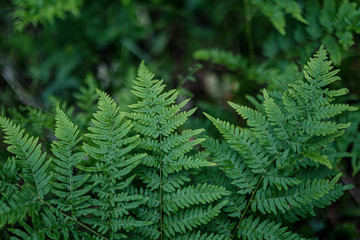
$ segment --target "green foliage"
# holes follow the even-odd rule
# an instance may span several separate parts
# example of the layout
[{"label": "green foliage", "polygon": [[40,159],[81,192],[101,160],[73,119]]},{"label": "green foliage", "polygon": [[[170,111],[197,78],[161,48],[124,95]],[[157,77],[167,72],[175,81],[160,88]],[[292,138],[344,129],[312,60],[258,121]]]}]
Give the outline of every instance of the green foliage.
[{"label": "green foliage", "polygon": [[51,202],[57,205],[57,208],[61,211],[70,213],[71,218],[77,219],[88,214],[88,209],[90,205],[87,202],[90,196],[85,195],[90,191],[91,187],[90,185],[85,185],[91,175],[82,173],[74,174],[74,170],[78,164],[82,161],[86,154],[81,151],[76,151],[76,146],[81,140],[77,126],[72,123],[61,109],[57,106],[56,110],[57,114],[56,119],[55,137],[58,139],[51,144],[51,148],[54,158],[52,161],[54,174],[54,178],[58,180],[53,182],[53,187],[52,192],[59,198]]},{"label": "green foliage", "polygon": [[[93,125],[89,130],[88,136],[92,141],[92,145],[84,143],[84,152],[78,146],[81,140],[78,127],[71,122],[62,110],[57,106],[55,137],[57,138],[51,145],[51,149],[54,156],[53,160],[45,160],[46,153],[42,154],[41,147],[34,138],[24,134],[24,130],[5,118],[1,118],[1,125],[6,135],[6,143],[10,144],[9,151],[16,156],[9,159],[2,169],[2,188],[4,192],[1,203],[2,209],[1,214],[2,224],[19,222],[25,230],[15,229],[9,231],[22,238],[33,236],[41,238],[46,236],[52,239],[67,238],[71,235],[75,239],[88,236],[89,232],[81,233],[77,228],[84,227],[98,238],[107,235],[111,238],[121,238],[125,236],[120,230],[128,231],[136,227],[145,226],[150,223],[137,220],[129,215],[131,210],[146,202],[148,198],[135,194],[129,194],[126,190],[136,175],[128,175],[140,161],[144,154],[131,155],[129,152],[138,144],[136,140],[138,136],[125,136],[131,127],[130,122],[121,123],[124,114],[120,112],[113,100],[104,93],[99,91],[99,111],[94,114]],[[32,218],[32,227],[22,220],[27,216]],[[90,158],[91,165],[83,166],[85,158]],[[18,183],[21,178],[24,184]],[[48,171],[50,167],[53,174]],[[99,233],[92,230],[97,229]]]},{"label": "green foliage", "polygon": [[[239,128],[229,123],[205,114],[209,118],[224,137],[227,143],[223,143],[210,139],[204,145],[220,168],[238,190],[233,189],[235,198],[244,197],[247,201],[246,207],[243,205],[239,215],[232,212],[230,216],[239,218],[235,231],[240,238],[251,239],[276,238],[283,239],[300,239],[300,237],[289,232],[281,226],[282,222],[277,223],[259,218],[253,218],[254,214],[267,215],[271,214],[285,217],[293,215],[305,216],[303,209],[307,209],[313,214],[313,207],[324,207],[339,198],[342,192],[347,188],[338,183],[341,173],[329,180],[319,174],[327,168],[333,168],[324,150],[326,146],[340,136],[350,124],[332,122],[333,117],[340,114],[344,111],[353,111],[357,109],[346,105],[332,104],[336,97],[347,93],[348,89],[330,90],[324,87],[341,78],[336,76],[337,71],[332,69],[331,62],[327,60],[327,53],[322,45],[304,68],[305,80],[298,80],[288,85],[288,89],[284,92],[281,105],[276,103],[264,90],[263,108],[256,110],[230,102],[228,103],[245,120],[250,128]],[[337,172],[332,172],[329,176],[334,176]],[[251,208],[252,214],[247,210]],[[314,169],[309,173],[309,168]]]},{"label": "green foliage", "polygon": [[12,17],[15,19],[15,30],[19,31],[23,31],[26,26],[31,23],[31,24],[36,26],[39,23],[44,24],[49,23],[53,23],[55,17],[64,18],[68,12],[74,15],[79,15],[79,8],[82,4],[82,0],[63,0],[54,2],[50,2],[45,0],[28,0],[24,1],[18,0],[13,0],[12,2],[16,7]]},{"label": "green foliage", "polygon": [[271,221],[267,219],[268,220],[261,221],[259,217],[255,219],[251,216],[248,218],[244,219],[240,226],[238,234],[239,238],[244,239],[283,239],[300,240],[305,239],[296,234],[288,232],[286,227],[281,227],[281,225]]},{"label": "green foliage", "polygon": [[[230,201],[220,209],[220,213],[204,224],[189,220],[184,234],[179,226],[174,226],[172,239],[237,239],[236,228],[242,216],[244,221],[252,215],[252,221],[259,219],[258,227],[267,219],[266,225],[280,223],[278,230],[288,226],[287,232],[295,232],[301,235],[335,239],[338,235],[352,240],[352,234],[341,233],[346,230],[358,235],[359,197],[358,188],[352,189],[340,198],[350,185],[330,184],[340,171],[344,173],[339,181],[357,186],[360,174],[359,112],[346,105],[359,106],[359,31],[359,2],[352,0],[285,0],[236,0],[134,1],[125,0],[117,1],[47,0],[0,1],[0,24],[2,31],[0,38],[0,77],[4,83],[0,87],[0,115],[5,116],[31,136],[37,136],[48,167],[50,189],[42,201],[29,197],[32,189],[27,192],[17,156],[6,150],[6,143],[0,144],[0,173],[1,207],[8,211],[0,221],[5,224],[0,231],[0,239],[31,237],[57,238],[82,239],[127,235],[131,239],[155,239],[161,231],[160,216],[164,224],[165,217],[178,215],[183,217],[197,208],[205,214],[209,205],[213,209],[224,200]],[[118,115],[124,115],[118,126],[130,121],[133,126],[120,142],[133,136],[135,141],[124,144],[124,148],[135,147],[123,156],[125,160],[146,153],[129,173],[113,180],[117,184],[126,179],[129,185],[123,189],[118,189],[120,196],[142,196],[142,200],[113,200],[115,206],[135,203],[123,217],[135,224],[145,225],[139,228],[128,226],[117,231],[107,225],[102,229],[108,233],[101,235],[100,224],[107,224],[94,215],[99,208],[100,193],[94,191],[103,184],[92,177],[97,174],[107,175],[110,170],[94,171],[104,158],[94,159],[83,149],[83,144],[104,151],[94,140],[89,127],[95,127],[91,120],[98,109],[98,88],[105,90],[117,103]],[[144,59],[163,81],[159,86],[160,94],[146,95],[152,107],[143,107],[140,123],[134,118],[137,113],[128,106],[144,100],[131,92],[133,88],[140,59]],[[220,140],[221,134],[201,111],[235,125],[238,118],[240,144]],[[334,65],[341,66],[341,72],[336,74],[325,62],[314,62],[305,69],[307,78],[299,71],[322,42]],[[70,128],[76,144],[70,148],[63,144],[68,141],[57,131]],[[311,183],[317,182],[324,187],[310,202],[304,203],[317,187]],[[117,211],[104,205],[104,220]],[[70,188],[72,179],[77,185],[72,189],[80,202],[71,200]],[[74,127],[64,118],[58,120],[57,104]],[[154,121],[163,118],[161,125],[168,132],[164,135]],[[329,72],[317,83],[319,69]],[[331,96],[347,92],[341,88],[349,88],[351,93],[339,98]],[[319,86],[327,81],[334,81],[331,85]],[[100,225],[88,221],[93,217]],[[338,201],[325,211],[321,209]],[[290,201],[299,207],[289,206]],[[163,239],[168,238],[162,229]],[[0,132],[0,139],[7,135]],[[114,199],[107,192],[103,195]],[[288,95],[284,103],[284,91]],[[338,82],[337,75],[344,80]],[[255,108],[248,107],[249,101]],[[240,238],[247,238],[248,232]],[[255,155],[257,162],[251,161]],[[225,110],[234,107],[235,111]]]},{"label": "green foliage", "polygon": [[229,52],[224,51],[217,49],[201,49],[194,52],[194,58],[199,60],[210,61],[215,62],[213,63],[224,65],[231,70],[234,70],[240,68],[245,68],[247,63],[245,59],[238,55],[235,55]]},{"label": "green foliage", "polygon": [[94,77],[92,75],[88,75],[85,79],[84,85],[79,88],[79,92],[75,94],[74,95],[77,101],[76,103],[79,108],[81,111],[80,113],[76,115],[76,119],[75,120],[82,130],[83,129],[90,123],[90,121],[93,113],[95,113],[96,109],[96,105],[97,97],[96,90],[98,87]]},{"label": "green foliage", "polygon": [[296,1],[292,0],[284,1],[274,0],[270,1],[256,0],[251,0],[252,5],[253,4],[257,7],[266,15],[277,30],[283,35],[285,35],[285,25],[286,27],[285,13],[290,15],[297,20],[303,23],[307,24],[307,21],[303,18],[300,6],[299,5]]},{"label": "green foliage", "polygon": [[[305,12],[304,15],[308,25],[297,24],[286,38],[283,36],[279,36],[272,34],[268,39],[264,46],[264,50],[267,56],[271,58],[282,52],[287,52],[286,56],[290,57],[295,56],[300,57],[304,60],[314,46],[314,42],[322,42],[326,44],[331,58],[337,66],[347,54],[346,52],[350,47],[354,45],[354,33],[359,34],[359,9],[357,4],[346,0],[344,1],[325,0],[321,5],[321,1],[310,0],[306,2]],[[303,45],[302,49],[292,48],[295,44]]]},{"label": "green foliage", "polygon": [[137,194],[128,194],[126,190],[134,179],[135,175],[130,175],[133,169],[140,163],[140,159],[144,157],[144,154],[139,154],[132,156],[128,153],[138,145],[137,140],[138,136],[132,136],[128,137],[127,134],[131,128],[131,124],[129,120],[123,123],[124,113],[120,113],[116,103],[106,94],[99,91],[98,93],[100,97],[98,105],[99,111],[94,114],[94,119],[87,135],[93,142],[92,146],[85,143],[83,147],[85,151],[96,163],[94,167],[84,169],[92,173],[92,181],[94,185],[92,192],[98,197],[90,202],[95,208],[92,219],[85,220],[103,234],[109,234],[110,239],[116,239],[123,238],[124,234],[116,233],[121,230],[129,231],[135,227],[140,227],[145,226],[149,223],[138,221],[129,215],[131,210],[146,202],[147,199]]},{"label": "green foliage", "polygon": [[38,143],[38,138],[32,137],[25,133],[25,130],[20,128],[20,126],[13,123],[8,119],[4,117],[0,117],[0,125],[3,130],[5,134],[5,138],[4,143],[9,144],[8,151],[16,156],[16,165],[21,168],[21,173],[20,171],[19,176],[24,180],[26,189],[35,193],[35,197],[41,200],[43,199],[45,195],[49,192],[50,188],[50,184],[49,183],[51,176],[49,172],[48,166],[50,162],[45,160],[46,154],[41,152],[41,144]]},{"label": "green foliage", "polygon": [[[347,129],[347,133],[337,139],[335,146],[338,150],[342,154],[349,158],[352,171],[352,175],[354,176],[359,173],[360,169],[360,138],[359,134],[360,118],[360,112],[356,111],[346,115],[340,116],[340,120],[345,121],[349,121],[353,124]],[[343,160],[341,155],[338,160],[339,161]]]},{"label": "green foliage", "polygon": [[132,93],[140,99],[136,103],[129,106],[133,111],[128,117],[133,120],[134,129],[140,134],[139,150],[146,151],[148,155],[142,160],[139,170],[139,177],[145,184],[146,188],[159,198],[159,204],[143,209],[138,213],[139,217],[150,216],[143,220],[149,220],[152,215],[158,216],[154,224],[157,229],[150,225],[148,229],[144,228],[138,233],[144,236],[151,236],[150,239],[156,239],[164,235],[168,238],[172,238],[181,233],[196,231],[197,227],[203,226],[220,213],[220,209],[226,204],[226,200],[214,205],[210,205],[206,208],[203,206],[213,203],[229,193],[225,188],[203,184],[199,184],[195,186],[188,184],[192,175],[197,173],[201,167],[211,165],[206,159],[202,151],[195,154],[191,153],[192,149],[205,139],[195,137],[205,130],[201,129],[197,130],[187,129],[178,134],[177,130],[196,109],[180,112],[190,99],[175,104],[179,91],[175,90],[163,92],[165,86],[162,80],[154,79],[153,75],[142,62],[138,71],[138,76],[134,82]]},{"label": "green foliage", "polygon": [[343,185],[338,182],[342,175],[329,159],[329,145],[342,135],[350,123],[340,123],[333,118],[347,111],[355,111],[350,105],[333,103],[337,97],[348,93],[347,89],[329,90],[328,85],[340,79],[328,60],[323,45],[304,68],[305,79],[300,78],[290,83],[281,99],[273,99],[264,89],[262,105],[256,110],[230,102],[230,106],[246,121],[249,128],[241,128],[204,113],[224,137],[224,141],[205,136],[204,129],[185,129],[184,124],[196,109],[186,108],[191,99],[178,99],[179,90],[165,91],[163,80],[156,79],[142,61],[131,91],[137,98],[136,102],[128,106],[132,111],[122,112],[114,100],[106,93],[95,88],[95,82],[90,78],[77,96],[79,109],[94,111],[93,106],[96,91],[97,109],[89,122],[86,114],[75,117],[84,126],[84,135],[77,125],[72,122],[60,105],[56,105],[55,130],[50,152],[18,125],[5,117],[0,117],[0,123],[10,156],[0,169],[0,224],[16,239],[199,239],[207,240],[252,239],[306,239],[286,227],[288,221],[294,222],[309,215],[315,215],[316,208],[325,208],[341,197],[353,185]]}]

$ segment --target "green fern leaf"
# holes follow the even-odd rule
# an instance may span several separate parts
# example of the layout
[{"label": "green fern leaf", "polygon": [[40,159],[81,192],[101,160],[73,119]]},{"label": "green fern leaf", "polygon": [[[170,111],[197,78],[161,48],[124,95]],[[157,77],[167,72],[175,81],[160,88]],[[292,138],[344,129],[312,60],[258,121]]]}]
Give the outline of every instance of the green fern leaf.
[{"label": "green fern leaf", "polygon": [[82,215],[88,214],[89,203],[87,202],[91,196],[84,195],[91,190],[91,185],[85,186],[85,184],[91,175],[79,174],[73,174],[75,168],[84,158],[86,154],[83,152],[74,152],[74,149],[81,140],[77,126],[72,123],[61,109],[57,107],[55,136],[59,139],[57,141],[53,141],[51,150],[56,158],[53,159],[54,169],[54,176],[55,180],[53,182],[54,187],[52,191],[58,198],[59,201],[52,201],[58,206],[60,211],[70,212],[72,218],[76,218]]},{"label": "green fern leaf", "polygon": [[287,227],[281,227],[281,225],[276,223],[269,220],[261,221],[260,217],[253,219],[253,215],[249,217],[244,219],[241,223],[238,233],[238,237],[241,239],[257,240],[268,239],[272,239],[295,240],[304,240],[306,239],[299,236],[300,235],[287,231]]},{"label": "green fern leaf", "polygon": [[[221,142],[221,143],[217,140],[207,137],[206,141],[202,143],[202,146],[213,156],[213,160],[228,177],[232,180],[231,184],[237,188],[237,193],[241,194],[245,194],[252,193],[256,186],[259,180],[259,177],[250,171],[247,167],[239,153],[230,147],[230,145],[225,142]],[[228,189],[232,186],[225,186],[219,182],[214,183],[223,186]],[[221,176],[218,176],[220,180]]]},{"label": "green fern leaf", "polygon": [[319,199],[327,193],[333,188],[340,177],[342,173],[340,173],[332,181],[320,179],[310,180],[305,181],[307,182],[291,188],[284,194],[279,195],[275,194],[271,191],[257,191],[255,198],[251,203],[252,210],[255,212],[257,208],[261,213],[266,214],[266,212],[271,213],[277,214],[278,211],[284,213],[291,207],[289,206],[299,207],[303,204]]},{"label": "green fern leaf", "polygon": [[5,138],[4,142],[10,145],[7,149],[16,156],[16,161],[18,165],[21,170],[20,175],[24,180],[26,184],[28,184],[33,188],[34,192],[39,199],[43,199],[45,195],[49,192],[51,186],[49,182],[52,176],[48,171],[48,167],[51,161],[46,161],[46,154],[42,152],[41,148],[41,144],[38,144],[38,138],[31,137],[27,134],[25,134],[25,130],[20,128],[20,126],[16,125],[6,118],[4,117],[0,117],[0,124],[5,134]]},{"label": "green fern leaf", "polygon": [[195,186],[189,186],[185,188],[180,189],[172,193],[165,196],[163,204],[163,208],[165,212],[169,215],[173,212],[175,212],[181,209],[187,208],[193,205],[204,204],[210,203],[214,201],[223,198],[221,197],[231,194],[225,188],[213,185],[209,185],[205,184],[199,184]]},{"label": "green fern leaf", "polygon": [[251,127],[252,131],[261,144],[263,145],[270,154],[276,154],[278,151],[276,144],[276,140],[272,134],[269,130],[269,126],[270,124],[263,114],[255,110],[253,110],[247,107],[241,106],[231,102],[228,102],[230,106],[234,108],[238,114],[242,116],[245,119],[247,119],[247,124]]},{"label": "green fern leaf", "polygon": [[225,206],[228,202],[228,200],[225,200],[215,206],[214,207],[210,205],[207,209],[201,207],[197,207],[183,211],[178,212],[176,215],[170,216],[164,216],[164,222],[165,226],[164,228],[164,232],[166,236],[171,237],[176,235],[176,233],[186,233],[188,229],[190,231],[199,226],[207,223],[213,218],[219,215],[221,208]]},{"label": "green fern leaf", "polygon": [[267,167],[271,164],[271,160],[265,150],[261,145],[257,144],[254,136],[248,131],[244,129],[242,130],[226,122],[216,119],[205,113],[204,113],[213,123],[224,136],[231,145],[231,147],[238,151],[240,155],[244,158],[247,165],[254,173],[262,173],[266,172]]},{"label": "green fern leaf", "polygon": [[[157,194],[159,205],[152,205],[135,214],[140,217],[145,215],[148,220],[153,215],[154,224],[138,232],[144,237],[149,236],[153,239],[164,234],[169,237],[174,237],[180,233],[190,233],[202,223],[205,224],[215,217],[214,208],[206,216],[196,214],[198,210],[205,215],[206,211],[198,204],[210,204],[230,193],[224,188],[207,184],[194,186],[190,184],[192,174],[199,172],[202,167],[216,165],[208,161],[206,152],[194,152],[194,148],[206,139],[197,137],[205,130],[201,129],[177,131],[180,127],[196,109],[180,112],[189,99],[183,101],[178,104],[174,103],[179,95],[177,90],[164,91],[165,87],[162,80],[153,79],[155,78],[142,61],[139,68],[137,79],[133,81],[133,94],[139,98],[138,102],[129,106],[134,111],[127,115],[132,121],[133,129],[141,136],[137,150],[149,154],[141,160],[141,166],[136,169],[139,177],[149,191]],[[166,214],[172,214],[176,219],[177,223],[173,225],[171,217]]]},{"label": "green fern leaf", "polygon": [[84,143],[83,148],[96,162],[96,166],[93,170],[92,180],[95,186],[92,189],[93,193],[97,195],[99,199],[93,199],[92,204],[99,207],[93,213],[94,217],[86,221],[94,227],[98,229],[101,234],[109,234],[110,238],[124,236],[118,232],[123,229],[128,230],[142,226],[148,225],[151,223],[134,219],[130,214],[131,210],[137,208],[148,200],[137,194],[131,195],[125,191],[134,179],[135,175],[129,175],[145,155],[144,154],[130,155],[130,151],[138,145],[137,136],[126,137],[127,133],[130,131],[131,127],[130,121],[122,123],[124,114],[120,112],[115,102],[105,93],[98,91],[99,97],[99,111],[96,112],[92,121],[93,126],[88,128],[91,133],[85,135],[92,140],[93,144],[91,145]]},{"label": "green fern leaf", "polygon": [[24,219],[27,215],[32,216],[36,216],[40,208],[40,204],[37,200],[35,196],[33,196],[33,189],[29,186],[24,186],[19,190],[14,191],[8,198],[10,198],[5,202],[3,198],[0,202],[0,225],[1,227],[8,223],[9,224],[13,224]]},{"label": "green fern leaf", "polygon": [[274,126],[274,131],[277,137],[282,140],[287,140],[290,138],[290,134],[287,125],[287,121],[285,115],[274,101],[273,99],[269,97],[269,96],[265,89],[263,93],[264,97],[264,108],[267,116],[270,122],[270,125]]}]

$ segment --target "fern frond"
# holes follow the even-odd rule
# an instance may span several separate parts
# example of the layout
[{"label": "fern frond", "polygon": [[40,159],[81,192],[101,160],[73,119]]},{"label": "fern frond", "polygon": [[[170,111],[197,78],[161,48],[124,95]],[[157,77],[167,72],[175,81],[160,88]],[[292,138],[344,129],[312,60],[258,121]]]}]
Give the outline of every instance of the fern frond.
[{"label": "fern frond", "polygon": [[[247,226],[240,230],[241,226],[247,221],[247,211],[249,207],[255,212],[277,215],[281,213],[295,217],[299,215],[304,216],[308,214],[307,207],[312,214],[315,207],[325,207],[342,194],[343,190],[336,184],[341,174],[336,175],[332,180],[326,179],[334,175],[324,175],[323,170],[333,168],[326,147],[336,138],[342,135],[350,125],[346,123],[339,123],[331,119],[346,110],[351,111],[356,109],[347,105],[332,104],[336,97],[347,93],[346,89],[335,90],[323,89],[329,84],[339,79],[336,75],[337,71],[332,71],[331,62],[327,60],[327,54],[323,45],[310,61],[304,71],[306,82],[300,78],[289,85],[283,96],[281,104],[280,99],[275,100],[264,90],[263,106],[255,110],[229,102],[229,105],[235,109],[237,113],[247,120],[248,129],[238,127],[204,113],[226,139],[225,145],[209,138],[201,144],[229,179],[220,181],[227,184],[227,189],[232,191],[232,195],[225,197],[232,200],[230,204],[224,208],[224,212],[228,212],[230,217],[235,217],[240,219],[232,236],[233,240],[237,230],[239,239],[301,239],[298,235],[289,233],[274,222],[266,221],[263,225],[259,223],[260,219],[250,219]],[[314,174],[306,174],[305,168],[314,168]],[[233,201],[233,195],[237,196],[244,204]],[[228,186],[230,180],[235,189]],[[269,228],[263,231],[268,226]]]},{"label": "fern frond", "polygon": [[285,13],[289,13],[290,14],[296,19],[301,22],[306,23],[308,22],[303,18],[301,13],[301,9],[298,3],[297,2],[292,0],[288,1],[280,1],[276,0],[270,1],[256,0],[251,0],[252,4],[256,5],[269,19],[277,30],[283,35],[285,35],[285,28],[286,24],[285,17]]},{"label": "fern frond", "polygon": [[178,129],[196,109],[181,112],[181,110],[189,101],[188,99],[176,104],[178,94],[177,90],[164,91],[165,87],[162,80],[153,79],[155,78],[142,61],[139,68],[137,78],[134,82],[132,93],[139,98],[138,102],[129,106],[134,111],[127,116],[133,121],[134,130],[141,135],[137,149],[148,154],[141,162],[142,166],[137,169],[138,175],[149,191],[153,192],[158,191],[159,205],[153,205],[143,209],[142,213],[146,216],[154,215],[160,218],[153,218],[154,225],[148,227],[141,232],[141,236],[150,236],[154,238],[159,235],[173,238],[180,233],[185,234],[187,229],[191,231],[201,224],[205,224],[218,214],[220,209],[215,207],[206,211],[198,204],[210,204],[229,194],[225,188],[206,184],[202,184],[195,186],[190,184],[191,175],[200,171],[201,167],[215,165],[208,161],[206,152],[194,152],[194,148],[206,139],[197,137],[205,130],[201,129],[193,130],[184,130],[179,133]]},{"label": "fern frond", "polygon": [[84,111],[88,111],[88,112],[92,113],[96,111],[96,104],[95,104],[97,99],[96,90],[98,86],[97,85],[95,78],[91,75],[87,75],[84,82],[84,85],[79,88],[79,92],[74,95],[77,101],[77,106]]},{"label": "fern frond", "polygon": [[97,195],[99,199],[94,199],[92,204],[98,207],[94,211],[92,219],[87,220],[87,222],[104,234],[108,233],[111,238],[116,236],[120,237],[124,235],[118,232],[123,229],[127,231],[137,227],[149,225],[149,222],[141,221],[134,219],[130,214],[131,210],[137,208],[148,200],[137,194],[132,195],[126,192],[126,188],[130,185],[135,176],[130,174],[144,156],[144,154],[130,155],[130,151],[138,145],[137,136],[128,137],[127,134],[131,128],[130,121],[123,122],[124,114],[120,112],[115,102],[106,93],[98,91],[99,97],[99,110],[95,113],[92,122],[93,126],[88,128],[91,133],[85,135],[94,143],[91,145],[84,143],[83,148],[96,162],[96,166],[93,170],[92,180],[95,186],[92,189],[93,193]]},{"label": "fern frond", "polygon": [[23,228],[23,230],[18,229],[9,229],[9,231],[18,236],[22,239],[54,239],[69,238],[69,232],[73,232],[75,233],[71,236],[75,239],[80,239],[79,235],[74,230],[69,222],[63,219],[59,220],[57,215],[47,207],[44,207],[43,210],[44,212],[39,213],[35,216],[32,217],[31,221],[31,225],[23,221],[18,221]]},{"label": "fern frond", "polygon": [[339,70],[333,70],[332,62],[328,60],[327,53],[323,44],[320,48],[308,62],[304,67],[304,75],[307,82],[298,81],[290,85],[290,88],[284,93],[284,103],[287,110],[299,118],[308,117],[310,121],[315,121],[320,119],[318,118],[322,116],[325,118],[331,116],[335,116],[346,110],[351,111],[357,110],[354,108],[347,105],[331,104],[334,99],[334,97],[343,95],[347,93],[348,89],[332,90],[321,88],[324,87],[335,81],[341,80],[336,74],[337,74]]},{"label": "fern frond", "polygon": [[4,132],[5,138],[4,143],[11,145],[7,148],[9,152],[14,154],[16,159],[17,165],[21,170],[20,175],[23,180],[32,187],[34,192],[39,199],[43,199],[46,194],[50,191],[51,186],[49,182],[52,176],[49,172],[48,167],[51,161],[46,161],[46,153],[42,153],[41,144],[38,144],[38,138],[31,137],[27,134],[25,134],[25,130],[21,128],[8,119],[4,117],[0,117],[0,125]]},{"label": "fern frond", "polygon": [[16,161],[15,157],[9,157],[5,163],[0,165],[0,183],[1,201],[6,201],[11,198],[11,196],[19,187],[17,184],[17,178],[18,172],[16,166]]},{"label": "fern frond", "polygon": [[75,122],[79,124],[81,130],[82,129],[83,129],[89,125],[92,115],[97,109],[96,103],[97,99],[96,89],[98,88],[95,78],[91,75],[87,75],[84,82],[84,85],[79,88],[79,92],[74,95],[76,102],[77,106],[83,111],[76,115],[76,117]]},{"label": "fern frond", "polygon": [[56,123],[55,136],[58,140],[52,142],[51,149],[55,157],[53,160],[54,168],[54,176],[52,192],[59,198],[51,203],[56,204],[61,211],[70,212],[70,216],[75,219],[80,216],[88,214],[89,203],[87,202],[91,196],[84,195],[91,190],[91,185],[86,186],[85,184],[88,180],[90,176],[89,174],[74,174],[75,167],[83,160],[86,154],[83,152],[78,152],[74,151],[75,147],[81,140],[77,126],[72,123],[61,109],[57,106],[56,111]]}]

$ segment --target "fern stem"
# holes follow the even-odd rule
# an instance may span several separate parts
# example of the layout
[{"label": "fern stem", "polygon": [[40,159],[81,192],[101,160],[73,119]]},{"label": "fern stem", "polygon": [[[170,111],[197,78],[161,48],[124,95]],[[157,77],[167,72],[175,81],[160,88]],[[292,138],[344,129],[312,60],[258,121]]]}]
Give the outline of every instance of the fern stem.
[{"label": "fern stem", "polygon": [[[112,205],[112,201],[113,197],[112,192],[112,188],[111,173],[108,175],[110,175],[108,179],[109,181],[109,185],[108,189],[109,193],[109,202],[108,200],[109,207],[108,212],[109,210],[108,218],[109,216],[109,239],[113,239],[113,233],[111,225],[112,225],[112,209],[113,211]],[[115,155],[114,144],[114,136],[115,135],[111,134],[111,156],[113,156]],[[113,165],[113,161],[110,161],[110,166],[112,171],[114,167]],[[113,158],[114,160],[114,157]]]},{"label": "fern stem", "polygon": [[236,228],[235,229],[232,237],[231,240],[234,240],[236,236],[236,234],[238,230],[240,227],[241,223],[243,220],[248,209],[249,208],[253,198],[259,187],[261,183],[265,176],[266,171],[265,171],[262,176],[257,185],[254,191],[253,191],[249,201],[247,204],[246,208],[244,210],[238,223],[237,224]]},{"label": "fern stem", "polygon": [[163,208],[162,185],[162,170],[163,166],[162,153],[162,135],[161,128],[159,122],[160,121],[157,121],[159,129],[159,133],[160,147],[160,171],[159,175],[160,179],[159,189],[160,203],[160,240],[163,240]]},{"label": "fern stem", "polygon": [[[74,215],[74,207],[73,202],[74,204],[73,193],[73,188],[72,171],[71,164],[69,160],[71,159],[69,158],[66,160],[68,161],[67,165],[68,167],[69,183],[69,188],[71,203],[72,203],[71,206],[71,217],[75,216]],[[71,151],[72,150],[68,149],[68,154],[66,155],[71,156]]]},{"label": "fern stem", "polygon": [[248,0],[244,0],[245,11],[246,25],[246,32],[248,47],[250,58],[248,59],[252,62],[254,62],[255,56],[254,49],[254,45],[253,41],[252,34],[251,17],[252,19],[250,5]]}]

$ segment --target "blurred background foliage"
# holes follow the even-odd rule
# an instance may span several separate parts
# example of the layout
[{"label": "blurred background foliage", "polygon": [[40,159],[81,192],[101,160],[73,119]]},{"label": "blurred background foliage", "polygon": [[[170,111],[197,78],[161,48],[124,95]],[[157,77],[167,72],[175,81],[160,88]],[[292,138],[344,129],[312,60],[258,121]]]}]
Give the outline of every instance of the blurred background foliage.
[{"label": "blurred background foliage", "polygon": [[[360,88],[360,10],[358,1],[342,0],[306,0],[302,1],[288,0],[187,0],[179,1],[151,0],[145,1],[133,0],[2,0],[0,4],[0,23],[1,27],[0,42],[0,111],[23,125],[33,134],[39,136],[45,143],[52,138],[54,105],[60,103],[79,125],[81,130],[85,131],[95,107],[95,88],[102,88],[115,98],[124,111],[133,99],[129,91],[130,82],[135,77],[138,64],[144,59],[152,71],[165,80],[169,88],[179,88],[182,98],[192,97],[189,108],[198,105],[199,109],[185,127],[206,128],[209,135],[216,135],[215,131],[200,112],[205,111],[232,123],[245,124],[227,106],[227,101],[234,101],[246,105],[259,106],[257,102],[261,97],[258,93],[261,88],[266,88],[275,99],[280,99],[288,84],[303,77],[301,70],[307,60],[321,44],[325,44],[335,66],[341,69],[340,76],[343,80],[335,84],[350,89],[350,96],[342,101],[359,106]],[[360,214],[360,133],[360,111],[341,116],[343,121],[352,121],[352,125],[344,136],[333,145],[332,161],[347,175],[341,179],[344,183],[356,186],[336,204],[295,226],[306,235],[327,239],[355,239],[359,236]],[[0,162],[7,157],[5,151],[0,151]]]}]

